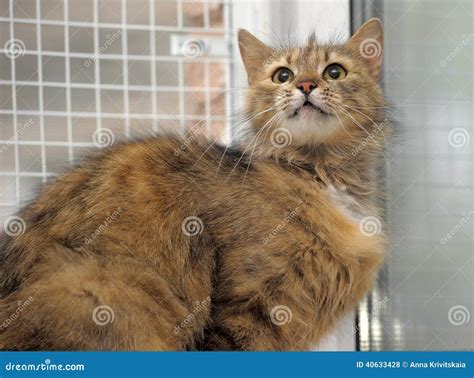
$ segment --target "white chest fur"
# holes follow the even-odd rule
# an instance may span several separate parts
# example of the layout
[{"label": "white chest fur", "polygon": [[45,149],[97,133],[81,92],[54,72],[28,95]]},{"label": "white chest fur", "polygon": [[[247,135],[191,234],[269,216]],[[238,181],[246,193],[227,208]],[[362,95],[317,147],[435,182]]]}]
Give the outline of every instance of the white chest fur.
[{"label": "white chest fur", "polygon": [[367,212],[357,200],[349,193],[345,187],[337,188],[330,184],[325,191],[330,202],[338,208],[342,213],[348,217],[351,222],[358,223],[365,217]]}]

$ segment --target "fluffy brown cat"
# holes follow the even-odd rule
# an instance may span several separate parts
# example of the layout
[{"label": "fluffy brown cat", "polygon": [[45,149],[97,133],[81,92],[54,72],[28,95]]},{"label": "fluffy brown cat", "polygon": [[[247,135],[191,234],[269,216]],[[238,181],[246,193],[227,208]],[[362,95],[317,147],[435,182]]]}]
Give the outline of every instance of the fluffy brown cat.
[{"label": "fluffy brown cat", "polygon": [[165,136],[119,145],[65,173],[42,190],[38,197],[18,214],[26,228],[1,235],[0,350],[306,350],[316,343],[341,316],[353,308],[371,286],[384,254],[384,237],[381,230],[365,230],[367,220],[378,224],[375,175],[380,152],[384,99],[377,83],[381,68],[382,28],[379,20],[370,20],[345,44],[321,45],[312,37],[305,46],[271,49],[243,29],[239,34],[239,44],[250,82],[246,108],[252,127],[235,147],[225,148],[199,138],[194,139]]}]

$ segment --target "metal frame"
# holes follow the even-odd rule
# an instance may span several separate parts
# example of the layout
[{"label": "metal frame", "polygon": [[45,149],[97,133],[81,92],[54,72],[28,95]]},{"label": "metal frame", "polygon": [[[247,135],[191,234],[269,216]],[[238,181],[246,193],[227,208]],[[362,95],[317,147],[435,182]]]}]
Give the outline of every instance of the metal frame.
[{"label": "metal frame", "polygon": [[[373,322],[374,313],[374,309],[381,300],[379,298],[385,298],[388,292],[387,288],[388,276],[388,268],[385,264],[380,270],[377,280],[373,289],[359,304],[356,311],[356,350],[366,351],[373,350],[380,350],[380,347],[375,346],[373,340],[384,340],[383,328],[377,326],[377,322]],[[373,17],[383,18],[383,11],[381,2],[377,0],[351,0],[351,34],[355,32],[364,22]],[[379,184],[378,187],[385,188],[385,170],[378,175]],[[384,218],[386,221],[386,209],[384,209]],[[381,78],[383,78],[384,69],[382,68]]]}]

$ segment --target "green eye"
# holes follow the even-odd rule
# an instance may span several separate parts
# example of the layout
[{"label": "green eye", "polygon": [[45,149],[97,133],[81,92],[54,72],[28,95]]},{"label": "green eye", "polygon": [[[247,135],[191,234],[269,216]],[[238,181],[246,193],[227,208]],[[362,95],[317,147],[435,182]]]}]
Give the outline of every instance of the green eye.
[{"label": "green eye", "polygon": [[276,70],[272,77],[272,80],[274,83],[281,84],[285,83],[293,79],[294,75],[292,71],[287,68],[278,68],[280,69]]},{"label": "green eye", "polygon": [[332,64],[325,68],[323,75],[324,79],[329,80],[337,80],[345,78],[347,74],[346,70],[341,66],[338,64]]}]

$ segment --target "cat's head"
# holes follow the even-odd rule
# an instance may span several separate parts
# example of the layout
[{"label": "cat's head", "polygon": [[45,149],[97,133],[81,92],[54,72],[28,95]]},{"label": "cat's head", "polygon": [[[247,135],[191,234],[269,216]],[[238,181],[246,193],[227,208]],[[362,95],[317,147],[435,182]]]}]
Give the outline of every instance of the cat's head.
[{"label": "cat's head", "polygon": [[247,94],[247,112],[252,121],[253,131],[259,133],[260,141],[273,139],[272,144],[285,143],[297,146],[328,144],[337,144],[347,140],[367,137],[379,121],[384,102],[384,98],[378,83],[381,69],[383,42],[383,30],[379,19],[370,19],[344,44],[319,44],[312,36],[304,46],[291,46],[283,48],[270,48],[244,29],[239,31],[239,45],[243,61],[248,75],[249,87]]}]

